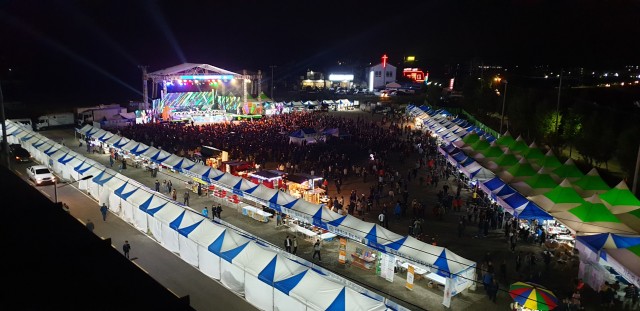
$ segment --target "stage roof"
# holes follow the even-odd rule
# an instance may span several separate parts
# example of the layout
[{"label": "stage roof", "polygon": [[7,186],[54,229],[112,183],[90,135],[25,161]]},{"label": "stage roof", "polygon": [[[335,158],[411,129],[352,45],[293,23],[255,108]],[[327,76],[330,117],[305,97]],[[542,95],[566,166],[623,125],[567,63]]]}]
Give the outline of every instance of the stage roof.
[{"label": "stage roof", "polygon": [[239,77],[243,75],[234,72],[217,67],[207,64],[184,63],[179,65],[171,67],[148,73],[149,77],[154,78],[160,78],[168,76],[187,74],[191,75],[204,74],[218,74],[233,75]]}]

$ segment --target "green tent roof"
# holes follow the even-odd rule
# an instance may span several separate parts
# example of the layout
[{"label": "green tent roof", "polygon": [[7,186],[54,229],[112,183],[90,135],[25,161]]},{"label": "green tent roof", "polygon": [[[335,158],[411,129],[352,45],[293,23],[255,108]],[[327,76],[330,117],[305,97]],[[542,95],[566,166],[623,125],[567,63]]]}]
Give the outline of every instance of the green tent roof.
[{"label": "green tent roof", "polygon": [[471,131],[473,132],[468,133],[462,140],[464,143],[470,145],[478,141],[479,140],[479,136],[475,131]]},{"label": "green tent roof", "polygon": [[613,207],[626,207],[625,210],[634,210],[630,213],[636,212],[640,219],[640,212],[637,211],[640,210],[640,200],[631,192],[623,181],[614,188],[604,193],[599,195],[600,199],[607,204]]},{"label": "green tent roof", "polygon": [[581,220],[585,222],[605,222],[620,223],[621,221],[614,215],[610,212],[604,204],[600,203],[593,203],[584,201],[586,202],[577,207],[570,209],[569,212],[576,216]]},{"label": "green tent roof", "polygon": [[472,144],[471,145],[474,151],[478,152],[486,149],[490,147],[490,143],[485,139],[482,138]]},{"label": "green tent roof", "polygon": [[499,157],[494,162],[498,165],[503,167],[512,166],[518,163],[518,159],[511,153],[507,151],[508,152],[503,153],[503,155]]},{"label": "green tent roof", "polygon": [[609,190],[611,189],[606,183],[600,176],[594,167],[590,172],[578,180],[572,183],[576,186],[583,190]]},{"label": "green tent roof", "polygon": [[545,194],[543,195],[554,203],[580,203],[585,201],[576,191],[571,185],[570,181],[564,180],[561,184],[557,186],[553,189]]},{"label": "green tent roof", "polygon": [[509,175],[510,174],[515,177],[519,177],[532,176],[536,175],[537,172],[534,170],[528,162],[522,160],[510,168],[508,169]]},{"label": "green tent roof", "polygon": [[512,152],[517,153],[521,153],[528,150],[529,148],[525,141],[524,140],[520,135],[516,140],[514,144],[509,148]]},{"label": "green tent roof", "polygon": [[562,166],[562,164],[555,156],[550,150],[544,157],[544,158],[537,162],[541,167],[550,168],[556,168]]},{"label": "green tent roof", "polygon": [[511,136],[509,132],[507,131],[506,133],[496,140],[496,144],[503,146],[511,147],[514,143],[515,145],[515,139]]},{"label": "green tent roof", "polygon": [[537,174],[524,182],[529,185],[531,188],[538,189],[542,189],[547,188],[552,189],[558,186],[558,185],[549,174]]},{"label": "green tent roof", "polygon": [[553,170],[553,173],[562,179],[567,178],[580,178],[584,177],[584,173],[575,165],[571,159],[569,159],[564,164],[557,168]]},{"label": "green tent roof", "polygon": [[487,158],[497,158],[503,155],[504,153],[504,151],[499,147],[495,145],[488,148],[487,148],[481,152],[480,153],[484,155]]},{"label": "green tent roof", "polygon": [[527,160],[532,161],[537,161],[545,158],[545,156],[542,151],[538,148],[537,147],[533,147],[526,150],[522,153]]}]

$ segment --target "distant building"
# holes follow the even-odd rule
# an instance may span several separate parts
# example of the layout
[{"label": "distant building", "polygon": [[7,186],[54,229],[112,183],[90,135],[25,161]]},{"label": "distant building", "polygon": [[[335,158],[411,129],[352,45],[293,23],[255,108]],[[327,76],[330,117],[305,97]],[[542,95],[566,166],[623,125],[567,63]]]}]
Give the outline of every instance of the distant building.
[{"label": "distant building", "polygon": [[382,62],[373,66],[366,68],[366,73],[368,80],[369,90],[371,91],[374,89],[380,89],[384,88],[387,83],[396,82],[397,73],[397,68],[394,66],[386,62],[388,56],[384,55],[382,58],[383,60]]},{"label": "distant building", "polygon": [[325,80],[323,73],[317,71],[307,70],[306,75],[301,77],[301,83],[302,89],[309,88],[316,88],[321,89],[326,87],[332,83],[329,81]]}]

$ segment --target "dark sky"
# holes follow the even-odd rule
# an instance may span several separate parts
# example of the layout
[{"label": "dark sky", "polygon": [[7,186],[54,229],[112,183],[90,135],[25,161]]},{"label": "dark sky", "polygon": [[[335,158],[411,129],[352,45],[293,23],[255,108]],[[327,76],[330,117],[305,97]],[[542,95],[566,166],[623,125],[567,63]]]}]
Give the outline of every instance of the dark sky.
[{"label": "dark sky", "polygon": [[383,53],[387,53],[392,63],[407,55],[414,55],[434,71],[448,63],[467,62],[473,58],[489,63],[512,64],[545,64],[593,66],[613,66],[640,63],[640,5],[638,1],[535,1],[386,1],[385,6],[376,2],[352,1],[210,1],[95,0],[60,1],[0,0],[0,80],[21,80],[28,86],[29,94],[5,93],[5,98],[47,96],[53,100],[87,100],[92,104],[138,99],[141,82],[138,65],[148,65],[151,71],[187,62],[205,63],[239,72],[243,69],[270,71],[269,65],[278,65],[277,76],[296,75],[308,69],[320,70],[339,61],[355,63],[377,62]]}]

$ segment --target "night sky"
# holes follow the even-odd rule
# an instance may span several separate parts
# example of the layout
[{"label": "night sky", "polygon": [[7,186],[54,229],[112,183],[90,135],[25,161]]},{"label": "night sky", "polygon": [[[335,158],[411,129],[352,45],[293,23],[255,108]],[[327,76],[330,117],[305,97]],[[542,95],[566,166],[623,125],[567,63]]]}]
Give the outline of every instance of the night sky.
[{"label": "night sky", "polygon": [[269,65],[277,65],[276,76],[297,76],[308,69],[322,70],[341,61],[354,64],[377,62],[383,53],[387,53],[391,63],[399,62],[403,56],[414,55],[433,73],[448,64],[478,59],[495,64],[545,64],[566,66],[605,67],[640,63],[640,1],[386,1],[385,6],[377,2],[351,1],[120,1],[115,0],[59,1],[0,0],[0,73],[6,100],[38,100],[86,102],[92,104],[138,100],[141,87],[139,65],[146,65],[153,71],[186,62],[205,63],[238,72],[244,70],[270,72]]}]

